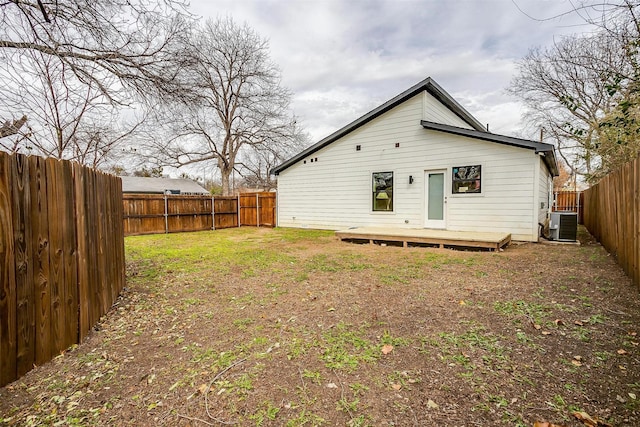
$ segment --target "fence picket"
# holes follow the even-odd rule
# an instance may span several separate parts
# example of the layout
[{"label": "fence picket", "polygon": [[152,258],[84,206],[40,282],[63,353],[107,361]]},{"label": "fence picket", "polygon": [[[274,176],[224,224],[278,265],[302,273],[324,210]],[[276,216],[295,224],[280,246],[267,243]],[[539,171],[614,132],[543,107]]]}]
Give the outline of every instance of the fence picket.
[{"label": "fence picket", "polygon": [[32,156],[29,159],[31,176],[30,185],[31,204],[30,221],[32,231],[33,275],[34,279],[35,315],[35,363],[39,365],[51,359],[52,354],[51,336],[49,332],[51,319],[50,284],[50,262],[49,231],[46,174],[46,164],[43,158]]},{"label": "fence picket", "polygon": [[32,368],[35,358],[35,317],[33,287],[33,271],[31,267],[32,259],[32,229],[29,225],[30,202],[29,171],[29,163],[25,155],[17,155],[11,163],[12,199],[13,238],[14,242],[16,291],[17,304],[16,308],[17,340],[17,376],[21,376]]},{"label": "fence picket", "polygon": [[11,173],[10,160],[9,156],[0,156],[0,386],[14,380],[17,376],[16,363],[16,299],[15,258],[13,245],[12,218],[11,194],[12,184],[10,180]]}]

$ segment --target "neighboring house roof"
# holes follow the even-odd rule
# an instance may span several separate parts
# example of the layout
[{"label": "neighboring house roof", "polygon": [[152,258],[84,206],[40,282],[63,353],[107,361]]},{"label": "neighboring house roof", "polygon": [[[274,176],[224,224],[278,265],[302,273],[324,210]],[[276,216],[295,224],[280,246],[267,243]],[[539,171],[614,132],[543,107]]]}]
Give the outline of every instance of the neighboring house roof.
[{"label": "neighboring house roof", "polygon": [[[300,153],[274,168],[271,172],[276,175],[299,161],[323,148],[409,99],[425,90],[474,129],[465,129],[423,121],[422,125],[426,128],[425,123],[431,123],[448,128],[467,130],[468,134],[459,133],[459,135],[527,148],[534,148],[538,152],[545,154],[545,162],[552,174],[558,175],[553,146],[532,141],[493,134],[487,131],[485,127],[430,77],[422,81],[371,111],[313,145]],[[545,149],[534,147],[534,143],[545,147]],[[430,128],[434,130],[448,131],[443,128]],[[517,145],[516,141],[523,141]],[[530,144],[525,146],[524,142]]]},{"label": "neighboring house roof", "polygon": [[485,132],[481,132],[474,130],[422,120],[421,125],[426,129],[439,131],[457,135],[464,136],[517,147],[532,149],[543,155],[543,160],[553,176],[558,176],[559,172],[557,166],[554,147],[553,145],[530,140],[512,137]]},{"label": "neighboring house roof", "polygon": [[155,178],[123,176],[122,179],[123,193],[142,193],[163,194],[167,193],[176,194],[211,194],[207,190],[194,181],[187,179]]}]

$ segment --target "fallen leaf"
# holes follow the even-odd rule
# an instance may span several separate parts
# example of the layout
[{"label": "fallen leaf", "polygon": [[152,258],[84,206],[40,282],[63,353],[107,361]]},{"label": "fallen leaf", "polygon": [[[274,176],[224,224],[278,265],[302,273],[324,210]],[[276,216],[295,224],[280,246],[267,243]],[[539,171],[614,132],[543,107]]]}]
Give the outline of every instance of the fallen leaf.
[{"label": "fallen leaf", "polygon": [[564,326],[565,324],[565,322],[564,321],[560,319],[556,319],[554,322],[556,326]]},{"label": "fallen leaf", "polygon": [[386,344],[382,346],[382,353],[386,355],[392,352],[394,348],[393,346],[389,344]]},{"label": "fallen leaf", "polygon": [[541,325],[537,324],[534,324],[533,326],[536,330],[540,330],[541,329]]},{"label": "fallen leaf", "polygon": [[629,353],[626,350],[622,349],[618,349],[617,352],[620,355],[624,355]]},{"label": "fallen leaf", "polygon": [[634,336],[638,335],[637,334],[637,332],[633,331],[629,331],[629,335]]},{"label": "fallen leaf", "polygon": [[391,385],[392,389],[398,391],[402,388],[401,384],[397,383],[395,383]]},{"label": "fallen leaf", "polygon": [[576,418],[584,424],[589,426],[592,427],[596,427],[597,425],[597,421],[592,418],[588,413],[582,411],[580,412],[574,412],[573,414],[575,418]]},{"label": "fallen leaf", "polygon": [[579,326],[583,326],[585,324],[581,321],[579,320],[575,320],[577,321],[574,321],[574,324]]},{"label": "fallen leaf", "polygon": [[429,399],[427,403],[427,407],[430,409],[438,409],[439,407],[433,400]]},{"label": "fallen leaf", "polygon": [[635,393],[628,393],[628,395],[631,399],[636,400],[637,397]]},{"label": "fallen leaf", "polygon": [[580,361],[576,360],[572,360],[571,363],[575,366],[582,366],[582,363]]},{"label": "fallen leaf", "polygon": [[337,310],[333,307],[332,307],[328,309],[327,308],[327,312],[333,312]]},{"label": "fallen leaf", "polygon": [[578,355],[577,355],[573,357],[575,360],[580,361],[582,360],[582,356]]},{"label": "fallen leaf", "polygon": [[459,305],[466,305],[466,302],[464,300],[460,300],[459,303]]},{"label": "fallen leaf", "polygon": [[208,385],[206,384],[202,384],[198,389],[199,393],[204,395],[208,390]]},{"label": "fallen leaf", "polygon": [[617,366],[619,367],[619,369],[624,371],[628,369],[624,366],[622,365]]},{"label": "fallen leaf", "polygon": [[541,333],[544,335],[551,335],[551,332],[547,331],[542,331]]},{"label": "fallen leaf", "polygon": [[328,383],[327,386],[327,388],[337,388],[337,385],[334,383]]}]

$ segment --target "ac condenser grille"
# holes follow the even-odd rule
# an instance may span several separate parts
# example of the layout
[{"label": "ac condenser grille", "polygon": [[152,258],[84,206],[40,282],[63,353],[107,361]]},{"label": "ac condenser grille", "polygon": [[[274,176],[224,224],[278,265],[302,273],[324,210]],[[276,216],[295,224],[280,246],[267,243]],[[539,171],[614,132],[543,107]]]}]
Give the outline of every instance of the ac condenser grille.
[{"label": "ac condenser grille", "polygon": [[573,241],[577,240],[577,226],[578,224],[577,215],[561,215],[559,219],[559,232],[558,234],[559,240],[566,240]]}]

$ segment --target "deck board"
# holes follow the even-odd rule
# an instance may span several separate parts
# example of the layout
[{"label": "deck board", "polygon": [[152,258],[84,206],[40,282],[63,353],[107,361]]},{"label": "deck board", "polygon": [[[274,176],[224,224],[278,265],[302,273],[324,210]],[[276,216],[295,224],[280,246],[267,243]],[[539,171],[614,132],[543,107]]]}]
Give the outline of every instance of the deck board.
[{"label": "deck board", "polygon": [[441,246],[485,248],[493,250],[499,249],[509,244],[511,240],[511,234],[499,232],[474,232],[454,231],[430,229],[414,229],[379,227],[359,227],[336,231],[336,235],[342,240],[369,240],[370,243],[379,242],[396,242],[401,243],[406,247],[410,244],[429,244]]}]

